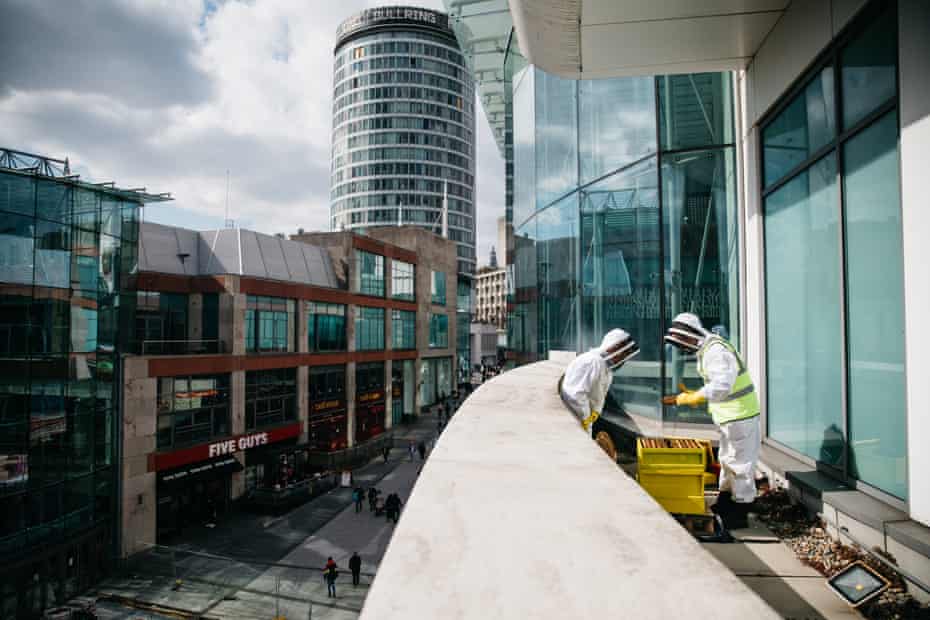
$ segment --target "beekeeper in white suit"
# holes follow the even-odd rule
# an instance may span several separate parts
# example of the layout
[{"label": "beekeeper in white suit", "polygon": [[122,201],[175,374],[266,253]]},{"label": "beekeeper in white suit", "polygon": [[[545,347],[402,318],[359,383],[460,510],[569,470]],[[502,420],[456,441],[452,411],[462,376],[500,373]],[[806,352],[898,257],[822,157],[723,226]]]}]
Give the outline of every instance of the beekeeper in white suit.
[{"label": "beekeeper in white suit", "polygon": [[559,391],[563,400],[579,418],[585,431],[589,431],[602,411],[605,400],[613,378],[614,371],[618,369],[628,360],[639,353],[639,349],[632,337],[622,329],[613,329],[605,335],[600,346],[576,357],[567,367],[559,385]]},{"label": "beekeeper in white suit", "polygon": [[663,399],[664,404],[696,407],[706,402],[708,411],[720,431],[719,460],[721,467],[719,482],[720,494],[713,511],[720,515],[728,529],[747,527],[747,514],[756,494],[754,474],[761,446],[760,406],[755,387],[744,362],[732,344],[723,338],[706,330],[697,316],[690,313],[682,313],[675,317],[665,337],[666,342],[697,356],[697,369],[705,384],[699,390],[691,391],[680,385],[681,393]]}]

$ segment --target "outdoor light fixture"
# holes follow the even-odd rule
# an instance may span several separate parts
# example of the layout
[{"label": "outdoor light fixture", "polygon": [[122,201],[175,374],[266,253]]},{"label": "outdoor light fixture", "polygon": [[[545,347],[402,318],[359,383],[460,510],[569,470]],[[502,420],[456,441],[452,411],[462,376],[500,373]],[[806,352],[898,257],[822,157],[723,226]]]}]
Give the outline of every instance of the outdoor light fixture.
[{"label": "outdoor light fixture", "polygon": [[860,560],[848,566],[828,580],[829,587],[851,606],[857,607],[879,595],[890,586],[890,582]]}]

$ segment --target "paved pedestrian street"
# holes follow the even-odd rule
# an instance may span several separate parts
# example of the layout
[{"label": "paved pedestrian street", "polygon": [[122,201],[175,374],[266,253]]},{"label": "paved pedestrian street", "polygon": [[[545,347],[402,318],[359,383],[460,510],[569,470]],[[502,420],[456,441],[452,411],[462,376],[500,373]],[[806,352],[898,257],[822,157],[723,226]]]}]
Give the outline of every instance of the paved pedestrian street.
[{"label": "paved pedestrian street", "polygon": [[[366,499],[362,513],[356,513],[349,488],[338,488],[278,517],[238,512],[220,521],[214,529],[203,526],[185,533],[184,539],[169,547],[157,547],[130,558],[123,573],[103,583],[97,591],[100,598],[147,611],[138,617],[160,617],[157,612],[189,614],[218,619],[271,619],[276,617],[324,620],[349,620],[357,617],[395,526],[383,516],[377,518],[369,511]],[[416,427],[398,433],[387,465],[379,458],[354,472],[354,483],[366,488],[374,484],[384,496],[395,491],[406,502],[423,462],[408,460],[407,442],[425,440],[435,434],[435,419],[426,415]],[[331,555],[340,567],[335,598],[329,598],[321,569]],[[347,562],[354,551],[362,557],[361,584],[354,588]]]}]

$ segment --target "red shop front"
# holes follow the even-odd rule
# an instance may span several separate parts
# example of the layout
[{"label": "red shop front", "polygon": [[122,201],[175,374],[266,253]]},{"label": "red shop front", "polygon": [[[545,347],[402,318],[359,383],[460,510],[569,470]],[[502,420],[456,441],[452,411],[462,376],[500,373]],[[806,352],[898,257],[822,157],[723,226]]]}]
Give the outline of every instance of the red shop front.
[{"label": "red shop front", "polygon": [[174,451],[149,455],[149,471],[157,472],[157,541],[161,542],[172,535],[181,534],[185,528],[214,522],[226,512],[231,500],[231,479],[233,474],[244,470],[236,454],[298,437],[301,429],[300,422],[285,426],[229,437],[209,443]]}]

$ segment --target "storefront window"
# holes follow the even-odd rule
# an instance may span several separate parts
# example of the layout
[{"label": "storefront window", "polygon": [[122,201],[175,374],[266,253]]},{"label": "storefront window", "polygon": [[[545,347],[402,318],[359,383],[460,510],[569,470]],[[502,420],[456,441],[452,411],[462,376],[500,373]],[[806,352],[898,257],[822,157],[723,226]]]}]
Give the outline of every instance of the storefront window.
[{"label": "storefront window", "polygon": [[281,424],[295,420],[297,416],[296,379],[296,368],[246,372],[245,430],[253,430]]},{"label": "storefront window", "polygon": [[245,322],[246,352],[276,352],[295,351],[295,303],[293,299],[248,295]]},{"label": "storefront window", "polygon": [[429,348],[446,348],[449,346],[448,331],[448,316],[445,314],[435,314],[431,313],[429,316]]},{"label": "storefront window", "polygon": [[431,303],[438,305],[446,305],[446,273],[441,271],[432,271],[431,284]]},{"label": "storefront window", "polygon": [[379,255],[356,249],[355,254],[355,267],[353,281],[353,292],[380,297],[385,297],[385,280],[384,257]]},{"label": "storefront window", "polygon": [[395,259],[391,259],[391,266],[392,275],[391,288],[391,296],[395,299],[410,301],[415,301],[415,265]]},{"label": "storefront window", "polygon": [[324,352],[345,351],[347,347],[346,312],[346,305],[314,302],[306,302],[308,329],[308,350],[312,352]]},{"label": "storefront window", "polygon": [[309,372],[309,438],[311,446],[316,450],[331,451],[347,448],[347,426],[346,403],[346,373],[345,366],[326,366],[322,367],[310,367]]},{"label": "storefront window", "polygon": [[452,394],[452,358],[443,357],[441,358],[426,358],[421,361],[420,374],[420,404],[425,407],[433,405]]},{"label": "storefront window", "polygon": [[357,363],[356,368],[356,412],[355,439],[359,442],[367,440],[382,433],[385,427],[386,398],[385,391],[385,369],[383,361],[372,363]]},{"label": "storefront window", "polygon": [[385,350],[385,309],[355,306],[355,342],[357,351],[376,350]]},{"label": "storefront window", "polygon": [[416,349],[416,313],[412,311],[392,310],[392,349],[397,350],[405,350]]},{"label": "storefront window", "polygon": [[231,434],[229,411],[229,375],[198,375],[179,377],[159,377],[158,382],[157,407],[157,450],[166,450],[204,442],[215,437],[222,437]]},{"label": "storefront window", "polygon": [[[766,145],[766,138],[777,134],[813,90],[822,92],[823,101],[839,101],[845,132],[829,132],[818,151],[797,148],[791,168],[801,171],[764,191],[766,249],[768,421],[770,437],[826,466],[839,477],[861,481],[906,501],[907,484],[902,241],[896,81],[896,18],[893,5],[874,5],[879,14],[864,14],[862,30],[828,50],[823,61],[826,66],[801,88],[763,129],[765,169],[778,168],[778,149],[792,146],[789,140]],[[823,80],[833,65],[840,67],[838,80]],[[835,107],[831,104],[825,113],[829,119]]]},{"label": "storefront window", "polygon": [[403,416],[415,415],[415,393],[416,385],[415,360],[393,360],[392,365],[392,420],[394,424],[400,423]]}]

